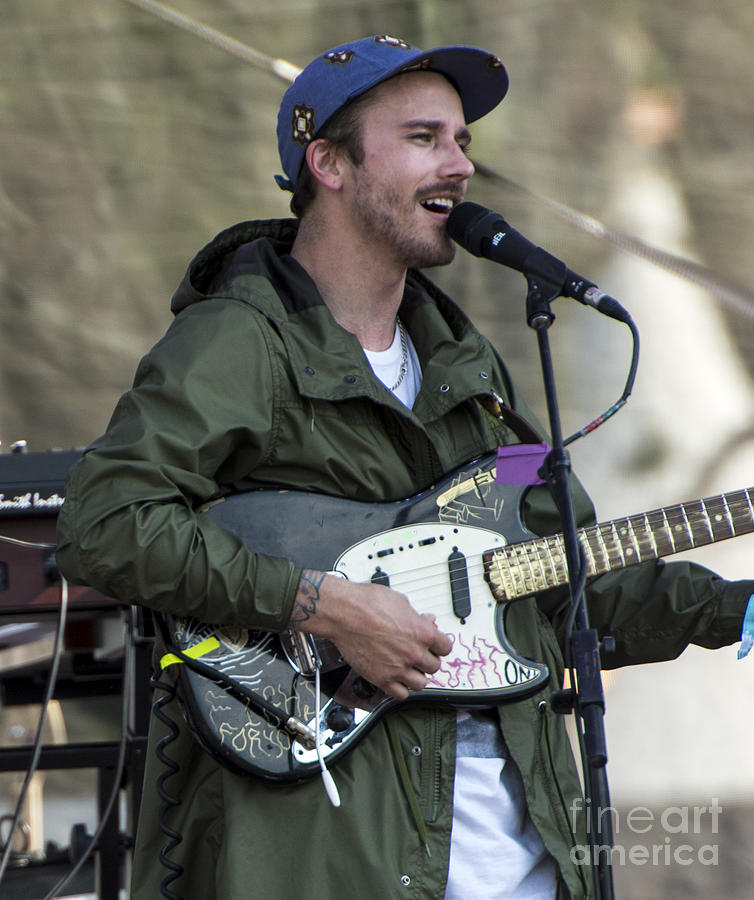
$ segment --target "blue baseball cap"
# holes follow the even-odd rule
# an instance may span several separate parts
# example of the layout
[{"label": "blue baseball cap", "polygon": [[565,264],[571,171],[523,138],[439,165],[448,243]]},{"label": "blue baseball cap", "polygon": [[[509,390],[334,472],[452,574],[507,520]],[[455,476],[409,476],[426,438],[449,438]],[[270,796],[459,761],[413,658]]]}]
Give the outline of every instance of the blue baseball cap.
[{"label": "blue baseball cap", "polygon": [[403,40],[386,35],[378,35],[342,45],[319,56],[303,69],[283,97],[278,116],[277,133],[280,158],[286,176],[274,176],[281,189],[293,191],[303,162],[306,148],[326,122],[346,104],[387,79],[407,71],[424,70],[442,74],[451,82],[459,94],[467,123],[479,119],[495,107],[505,96],[509,83],[507,72],[497,57],[481,49],[468,46],[450,46],[422,51]]}]

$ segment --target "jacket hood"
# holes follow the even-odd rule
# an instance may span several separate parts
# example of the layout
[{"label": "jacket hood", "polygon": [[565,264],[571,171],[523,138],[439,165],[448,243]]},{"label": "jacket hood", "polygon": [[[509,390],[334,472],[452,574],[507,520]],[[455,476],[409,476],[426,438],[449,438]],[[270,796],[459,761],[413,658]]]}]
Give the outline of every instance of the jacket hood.
[{"label": "jacket hood", "polygon": [[[172,300],[171,309],[176,314],[200,302],[214,298],[244,302],[263,316],[283,341],[301,396],[337,400],[366,395],[384,404],[389,392],[375,379],[356,336],[337,325],[307,271],[289,254],[298,228],[296,219],[247,221],[224,230],[195,256]],[[493,350],[459,307],[420,271],[409,269],[399,314],[413,340],[422,368],[422,390],[414,408],[427,419],[443,415],[448,408],[467,399],[492,392],[507,398],[507,386],[489,383],[489,374],[499,366]]]},{"label": "jacket hood", "polygon": [[192,304],[208,299],[220,297],[249,301],[249,278],[256,276],[269,277],[269,264],[271,260],[289,254],[297,231],[297,222],[293,218],[241,222],[221,232],[199,251],[190,263],[184,277],[171,300],[171,312],[177,314]]},{"label": "jacket hood", "polygon": [[[200,301],[217,298],[234,299],[248,303],[280,325],[294,314],[325,305],[310,275],[289,255],[299,226],[296,219],[272,219],[243,222],[232,226],[221,232],[199,251],[191,262],[171,302],[171,310],[175,314]],[[420,271],[410,269],[407,276],[405,293],[400,315],[409,324],[417,308],[429,303],[438,307],[456,341],[478,333],[467,317],[453,301]]]}]

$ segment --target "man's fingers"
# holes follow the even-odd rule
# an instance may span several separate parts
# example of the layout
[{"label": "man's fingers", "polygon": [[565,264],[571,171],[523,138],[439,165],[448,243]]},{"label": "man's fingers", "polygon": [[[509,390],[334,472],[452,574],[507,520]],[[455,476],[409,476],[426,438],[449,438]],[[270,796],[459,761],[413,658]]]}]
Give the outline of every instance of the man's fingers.
[{"label": "man's fingers", "polygon": [[417,669],[408,669],[398,680],[391,683],[384,688],[386,693],[398,700],[404,700],[408,698],[412,692],[416,692],[422,690],[426,685],[428,680],[425,674]]},{"label": "man's fingers", "polygon": [[[439,630],[436,624],[436,616],[433,614],[423,614],[423,618],[429,620],[432,624],[434,629],[431,637],[431,641],[428,646],[429,651],[437,656],[442,656],[446,655],[451,651],[453,642],[448,635]],[[431,670],[436,672],[436,668]],[[428,668],[424,671],[430,671]]]},{"label": "man's fingers", "polygon": [[446,634],[438,630],[429,646],[429,650],[437,656],[443,656],[449,654],[452,648],[453,643],[450,637]]},{"label": "man's fingers", "polygon": [[428,679],[424,672],[416,669],[410,669],[404,677],[404,685],[411,691],[419,691],[426,687]]}]

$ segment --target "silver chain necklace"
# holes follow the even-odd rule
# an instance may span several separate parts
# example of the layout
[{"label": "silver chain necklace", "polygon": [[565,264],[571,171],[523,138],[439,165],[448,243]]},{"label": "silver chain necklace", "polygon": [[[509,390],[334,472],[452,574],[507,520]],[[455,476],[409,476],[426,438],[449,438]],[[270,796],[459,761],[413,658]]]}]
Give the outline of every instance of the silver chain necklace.
[{"label": "silver chain necklace", "polygon": [[396,391],[403,381],[408,371],[408,348],[406,334],[401,321],[396,319],[400,338],[402,356],[398,380],[388,389],[392,392]]}]

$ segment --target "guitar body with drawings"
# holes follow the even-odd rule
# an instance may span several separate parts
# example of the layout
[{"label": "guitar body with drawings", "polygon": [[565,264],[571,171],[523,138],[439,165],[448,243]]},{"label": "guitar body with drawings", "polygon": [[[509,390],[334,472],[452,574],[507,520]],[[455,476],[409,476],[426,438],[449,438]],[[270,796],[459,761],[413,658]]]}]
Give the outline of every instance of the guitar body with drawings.
[{"label": "guitar body with drawings", "polygon": [[[520,503],[524,488],[496,483],[494,455],[464,467],[433,488],[401,502],[368,503],[297,491],[257,491],[233,495],[210,507],[205,513],[257,552],[291,559],[301,567],[337,573],[355,582],[377,581],[406,594],[417,611],[434,613],[439,629],[450,635],[454,646],[426,687],[404,702],[470,707],[520,699],[542,688],[550,678],[546,666],[518,654],[504,632],[507,602],[569,581],[562,537],[533,538],[520,521]],[[196,658],[243,691],[252,692],[314,731],[315,711],[319,705],[320,750],[328,764],[340,759],[396,702],[353,673],[329,642],[290,631],[280,635],[203,623],[193,619],[164,615],[156,617],[166,646]],[[271,723],[240,698],[187,665],[178,665],[178,690],[192,728],[203,745],[226,767],[274,781],[291,782],[318,774],[319,764],[313,743]],[[754,531],[754,490],[744,490],[589,527],[579,532],[589,576]],[[314,661],[320,666],[320,696],[315,697]]]},{"label": "guitar body with drawings", "polygon": [[[416,609],[435,613],[439,629],[451,635],[455,646],[425,690],[413,694],[410,702],[450,704],[458,706],[488,705],[532,693],[548,682],[547,668],[518,655],[508,644],[504,628],[504,606],[497,603],[484,576],[483,552],[529,536],[518,516],[521,487],[500,486],[494,481],[495,461],[492,457],[463,469],[433,489],[408,500],[373,504],[296,491],[251,492],[230,496],[205,513],[258,552],[289,558],[304,568],[337,572],[354,581],[379,581],[407,594]],[[200,657],[202,663],[211,665],[313,727],[315,708],[310,642],[294,632],[279,635],[205,624],[195,620],[162,615],[161,620],[166,644],[186,651],[213,635],[220,646]],[[194,732],[211,753],[230,767],[273,780],[292,781],[320,772],[315,752],[265,720],[211,681],[181,664],[178,688]],[[328,641],[317,640],[314,646],[322,661],[320,729],[324,756],[330,763],[346,752],[396,702],[355,676]]]}]

